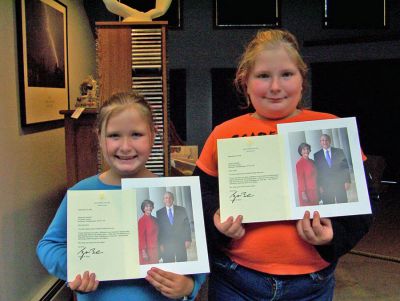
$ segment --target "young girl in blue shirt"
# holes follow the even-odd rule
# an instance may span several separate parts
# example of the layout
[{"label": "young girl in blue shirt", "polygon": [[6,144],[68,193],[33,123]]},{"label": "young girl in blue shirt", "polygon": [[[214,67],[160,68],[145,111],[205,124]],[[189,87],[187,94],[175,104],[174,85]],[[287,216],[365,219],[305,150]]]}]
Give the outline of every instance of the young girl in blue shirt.
[{"label": "young girl in blue shirt", "polygon": [[[99,111],[97,123],[97,133],[101,150],[109,169],[97,175],[85,179],[72,186],[70,190],[114,190],[121,189],[121,178],[130,178],[157,177],[145,165],[151,152],[156,131],[153,122],[151,108],[144,98],[137,93],[115,93],[103,104]],[[135,300],[145,301],[178,299],[193,300],[205,279],[205,275],[179,275],[153,267],[149,270],[145,279],[121,280],[99,282],[94,272],[86,271],[68,283],[69,287],[77,293],[78,301]],[[65,196],[52,222],[44,236],[39,242],[37,248],[37,253],[40,260],[49,273],[65,281],[67,277],[67,197]]]}]

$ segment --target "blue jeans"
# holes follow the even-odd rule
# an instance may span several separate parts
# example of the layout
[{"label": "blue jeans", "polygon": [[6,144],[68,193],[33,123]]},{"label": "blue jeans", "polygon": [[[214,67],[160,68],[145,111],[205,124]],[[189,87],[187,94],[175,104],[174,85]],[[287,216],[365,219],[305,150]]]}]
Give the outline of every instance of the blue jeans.
[{"label": "blue jeans", "polygon": [[209,301],[274,301],[279,300],[290,301],[332,301],[335,283],[334,273],[336,265],[335,263],[322,270],[311,274],[283,276],[277,275],[270,275],[240,266],[226,257],[213,260],[213,267],[210,275],[208,287]]}]

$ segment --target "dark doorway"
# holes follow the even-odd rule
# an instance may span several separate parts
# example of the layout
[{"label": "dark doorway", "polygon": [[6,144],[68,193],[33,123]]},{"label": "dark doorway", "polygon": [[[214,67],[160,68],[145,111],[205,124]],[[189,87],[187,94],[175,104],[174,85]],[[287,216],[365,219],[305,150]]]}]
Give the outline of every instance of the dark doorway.
[{"label": "dark doorway", "polygon": [[400,160],[396,153],[399,145],[398,140],[397,126],[400,110],[400,103],[398,90],[400,75],[400,59],[395,59],[384,60],[318,63],[311,64],[312,78],[312,110],[329,112],[342,117],[350,117],[355,116],[357,120],[361,145],[365,154],[383,156],[387,164],[384,176],[389,180],[398,180]]},{"label": "dark doorway", "polygon": [[248,108],[243,108],[246,102],[245,97],[237,92],[233,82],[234,81],[236,69],[234,68],[211,68],[212,86],[212,126],[213,128],[223,122],[251,111],[253,110]]}]

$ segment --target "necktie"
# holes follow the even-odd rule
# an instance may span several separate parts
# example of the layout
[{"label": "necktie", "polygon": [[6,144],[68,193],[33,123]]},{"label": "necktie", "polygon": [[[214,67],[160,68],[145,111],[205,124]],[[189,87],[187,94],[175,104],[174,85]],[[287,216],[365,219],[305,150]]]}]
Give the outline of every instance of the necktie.
[{"label": "necktie", "polygon": [[171,225],[173,224],[173,218],[172,209],[170,208],[168,208],[167,212],[169,220]]},{"label": "necktie", "polygon": [[332,162],[331,161],[331,157],[329,153],[329,151],[328,149],[325,153],[325,157],[329,167],[331,167]]}]

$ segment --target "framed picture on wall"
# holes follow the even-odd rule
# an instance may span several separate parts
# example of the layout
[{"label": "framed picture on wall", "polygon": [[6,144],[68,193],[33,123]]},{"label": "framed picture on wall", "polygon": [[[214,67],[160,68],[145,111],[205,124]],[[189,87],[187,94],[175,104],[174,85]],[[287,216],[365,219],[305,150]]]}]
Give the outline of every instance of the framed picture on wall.
[{"label": "framed picture on wall", "polygon": [[22,126],[26,126],[64,119],[58,112],[69,108],[68,56],[67,45],[67,7],[61,2],[54,0],[16,0],[17,21],[18,51],[20,95],[20,113]]},{"label": "framed picture on wall", "polygon": [[324,0],[324,13],[323,20],[324,22],[323,27],[329,29],[382,29],[387,27],[387,0],[369,0],[371,1],[355,0],[350,1],[344,0]]},{"label": "framed picture on wall", "polygon": [[280,27],[280,0],[248,0],[244,2],[240,1],[222,0],[214,0],[214,28],[238,28],[242,27],[246,28],[255,27]]}]

